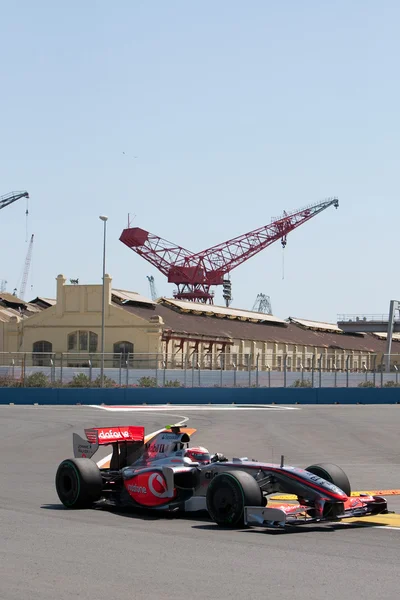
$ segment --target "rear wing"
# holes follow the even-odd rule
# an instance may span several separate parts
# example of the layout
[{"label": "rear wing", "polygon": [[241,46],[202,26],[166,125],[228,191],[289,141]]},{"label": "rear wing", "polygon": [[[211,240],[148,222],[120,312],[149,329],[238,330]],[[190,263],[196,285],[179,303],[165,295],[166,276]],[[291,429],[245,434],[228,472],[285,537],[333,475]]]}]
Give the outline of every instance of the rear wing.
[{"label": "rear wing", "polygon": [[144,443],[144,435],[145,431],[144,427],[134,426],[117,426],[119,427],[99,428],[95,428],[85,429],[86,440],[73,432],[73,449],[75,458],[91,458],[96,452],[101,445],[108,445],[117,443]]}]

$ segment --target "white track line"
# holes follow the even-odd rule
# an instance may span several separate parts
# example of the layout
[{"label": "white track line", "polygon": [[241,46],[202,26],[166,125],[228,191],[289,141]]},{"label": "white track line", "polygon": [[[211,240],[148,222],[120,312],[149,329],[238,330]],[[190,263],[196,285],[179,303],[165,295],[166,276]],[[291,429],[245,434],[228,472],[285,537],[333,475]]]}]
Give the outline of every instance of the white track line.
[{"label": "white track line", "polygon": [[[112,453],[97,462],[97,466],[100,468],[110,460],[112,456]],[[162,428],[145,436],[145,441],[150,438],[164,431],[165,427]],[[178,426],[185,424],[189,419],[189,417],[187,417],[183,416],[181,421],[178,422],[173,425]]]},{"label": "white track line", "polygon": [[135,406],[115,406],[93,405],[88,405],[91,407],[101,409],[112,412],[148,412],[185,410],[185,412],[190,411],[257,411],[270,410],[274,411],[291,410],[302,410],[298,407],[291,407],[271,405],[249,406],[237,405],[233,406],[217,405],[161,405],[145,406],[141,405]]}]

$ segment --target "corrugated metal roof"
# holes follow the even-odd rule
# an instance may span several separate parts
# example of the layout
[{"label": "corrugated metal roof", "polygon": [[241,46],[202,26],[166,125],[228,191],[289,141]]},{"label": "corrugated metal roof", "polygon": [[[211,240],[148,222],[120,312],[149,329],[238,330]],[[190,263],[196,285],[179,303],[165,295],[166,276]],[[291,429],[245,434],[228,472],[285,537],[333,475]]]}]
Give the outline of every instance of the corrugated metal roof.
[{"label": "corrugated metal roof", "polygon": [[39,313],[46,309],[44,309],[37,305],[29,302],[23,310],[23,314],[32,313]]},{"label": "corrugated metal roof", "polygon": [[51,305],[52,306],[56,305],[56,301],[57,300],[43,297],[37,297],[38,300],[42,301]]},{"label": "corrugated metal roof", "polygon": [[0,292],[0,301],[1,299],[7,302],[17,304],[25,304],[27,303],[23,300],[12,294],[5,292]]},{"label": "corrugated metal roof", "polygon": [[289,317],[289,321],[291,322],[307,328],[312,329],[324,331],[331,331],[339,333],[342,333],[342,330],[335,324],[319,322],[302,319],[295,318],[293,317]]},{"label": "corrugated metal roof", "polygon": [[[211,338],[221,338],[241,340],[272,342],[302,346],[326,348],[333,350],[352,350],[375,353],[385,352],[385,341],[375,337],[371,334],[366,334],[362,337],[345,333],[326,332],[306,329],[294,323],[275,324],[244,321],[233,319],[223,319],[178,312],[167,306],[158,304],[154,307],[124,306],[126,310],[144,319],[149,319],[155,315],[161,316],[165,324],[164,330],[169,329],[183,337],[193,335]],[[393,340],[393,352],[400,353],[400,342]]]},{"label": "corrugated metal roof", "polygon": [[182,311],[191,313],[218,317],[223,318],[244,320],[248,321],[278,323],[285,324],[284,320],[268,314],[245,310],[242,309],[230,308],[215,305],[203,304],[181,300],[178,300],[166,298],[161,298],[158,302],[177,308]]},{"label": "corrugated metal roof", "polygon": [[[373,335],[381,339],[387,340],[387,333],[385,332],[375,332],[371,335]],[[392,335],[392,339],[400,341],[400,333],[393,333]]]},{"label": "corrugated metal roof", "polygon": [[[1,314],[0,319],[1,321],[6,322],[10,321],[10,317],[16,317],[20,320],[41,312],[45,309],[35,304],[31,303],[24,303],[21,307],[17,308],[13,308],[9,306],[4,306],[0,304],[0,310]],[[21,310],[18,309],[21,308]]]},{"label": "corrugated metal roof", "polygon": [[0,321],[5,322],[9,322],[13,317],[17,317],[18,320],[21,320],[22,316],[19,312],[19,311],[13,309],[0,306]]},{"label": "corrugated metal roof", "polygon": [[122,301],[134,302],[148,304],[152,305],[156,302],[137,293],[125,290],[116,289],[112,289],[111,293],[116,297]]}]

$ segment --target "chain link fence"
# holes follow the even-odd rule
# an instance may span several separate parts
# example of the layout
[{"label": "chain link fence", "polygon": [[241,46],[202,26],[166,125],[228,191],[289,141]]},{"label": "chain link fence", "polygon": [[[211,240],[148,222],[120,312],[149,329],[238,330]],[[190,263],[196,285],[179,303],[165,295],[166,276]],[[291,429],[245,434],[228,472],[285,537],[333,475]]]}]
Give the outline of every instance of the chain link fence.
[{"label": "chain link fence", "polygon": [[[103,387],[268,387],[400,387],[399,375],[400,355],[368,355],[364,357],[354,354],[333,354],[271,355],[253,354],[185,355],[136,354],[104,354]],[[83,353],[0,353],[0,387],[101,387],[101,373],[102,355]]]}]

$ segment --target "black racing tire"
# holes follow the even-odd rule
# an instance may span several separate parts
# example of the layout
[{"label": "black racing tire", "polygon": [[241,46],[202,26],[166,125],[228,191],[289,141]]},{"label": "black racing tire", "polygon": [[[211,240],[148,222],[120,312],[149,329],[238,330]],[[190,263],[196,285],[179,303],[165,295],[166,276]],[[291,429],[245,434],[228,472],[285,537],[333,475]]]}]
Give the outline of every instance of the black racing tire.
[{"label": "black racing tire", "polygon": [[87,458],[76,458],[65,460],[61,462],[57,470],[55,481],[57,493],[60,500],[64,506],[70,509],[81,509],[90,508],[94,502],[98,501],[101,497],[103,485],[102,477],[98,466],[91,460]]},{"label": "black racing tire", "polygon": [[351,487],[350,482],[345,472],[338,466],[334,464],[326,463],[322,463],[307,467],[306,471],[307,471],[332,483],[340,489],[350,498],[351,492]]},{"label": "black racing tire", "polygon": [[212,520],[221,527],[242,527],[244,524],[244,506],[262,506],[266,504],[263,501],[263,495],[259,485],[251,475],[244,471],[235,470],[222,473],[214,477],[208,487],[206,498],[207,510]]}]

